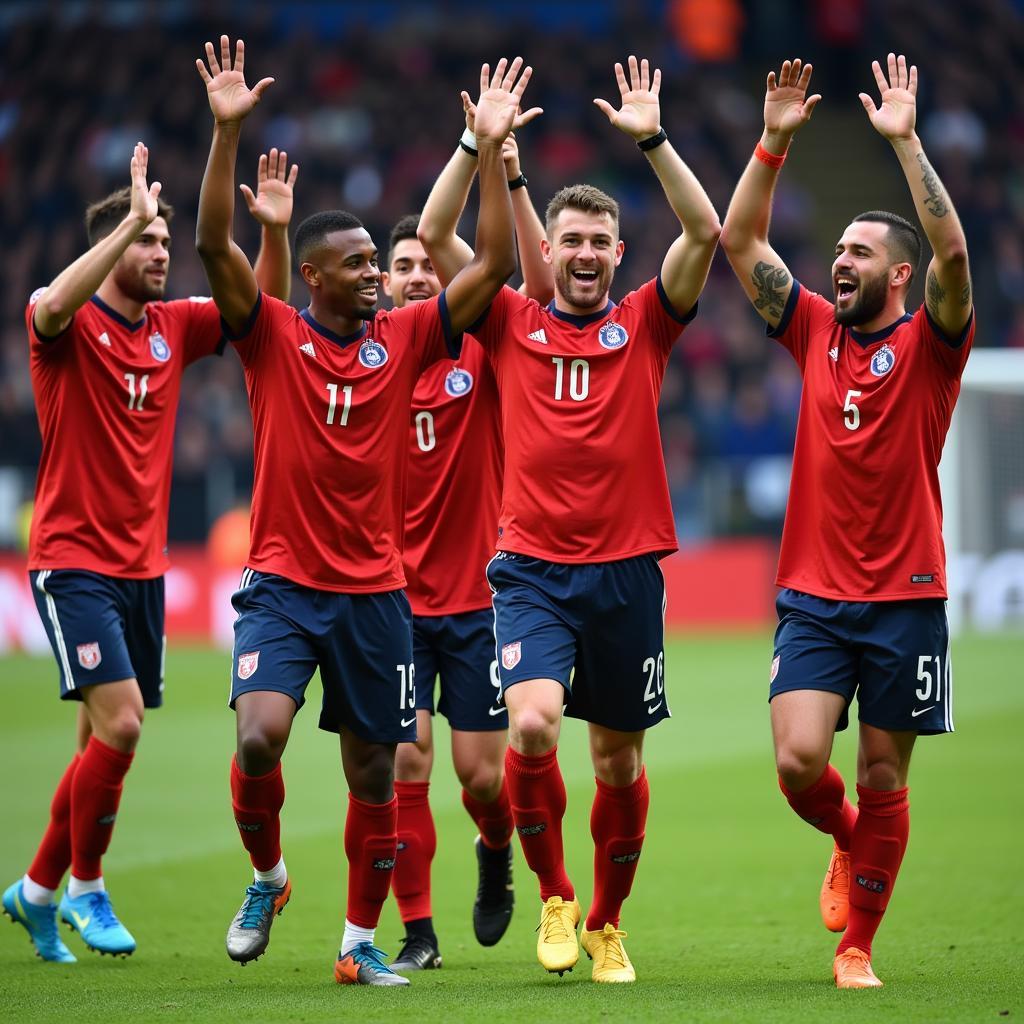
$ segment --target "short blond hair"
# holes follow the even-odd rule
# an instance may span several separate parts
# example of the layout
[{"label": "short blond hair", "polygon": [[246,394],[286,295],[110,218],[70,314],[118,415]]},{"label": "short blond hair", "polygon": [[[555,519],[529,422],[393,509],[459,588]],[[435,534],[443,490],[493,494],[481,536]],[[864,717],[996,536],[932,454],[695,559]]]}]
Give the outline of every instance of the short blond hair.
[{"label": "short blond hair", "polygon": [[575,184],[561,189],[552,198],[547,206],[545,224],[546,230],[549,236],[555,223],[562,210],[571,209],[586,213],[599,215],[606,214],[610,217],[617,233],[619,221],[619,205],[615,199],[596,187],[585,184]]}]

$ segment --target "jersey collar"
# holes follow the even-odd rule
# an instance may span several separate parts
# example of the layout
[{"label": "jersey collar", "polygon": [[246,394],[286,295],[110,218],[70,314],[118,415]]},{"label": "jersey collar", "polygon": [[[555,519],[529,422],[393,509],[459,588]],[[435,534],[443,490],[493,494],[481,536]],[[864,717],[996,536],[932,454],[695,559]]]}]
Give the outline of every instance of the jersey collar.
[{"label": "jersey collar", "polygon": [[890,325],[878,331],[869,333],[860,333],[854,327],[847,328],[851,339],[861,346],[865,347],[889,337],[899,326],[914,319],[911,314],[905,313],[902,317]]},{"label": "jersey collar", "polygon": [[603,310],[588,315],[575,315],[557,309],[554,298],[547,306],[547,310],[551,315],[560,320],[571,324],[579,329],[606,318],[611,312],[615,304],[609,299]]},{"label": "jersey collar", "polygon": [[346,347],[354,342],[362,339],[367,334],[367,327],[365,323],[354,333],[342,336],[332,331],[315,320],[307,307],[300,312],[300,317],[314,330],[324,338],[342,347]]},{"label": "jersey collar", "polygon": [[133,332],[144,326],[146,322],[146,314],[137,322],[133,323],[119,313],[97,296],[95,295],[90,299],[96,306],[110,318],[128,330]]}]

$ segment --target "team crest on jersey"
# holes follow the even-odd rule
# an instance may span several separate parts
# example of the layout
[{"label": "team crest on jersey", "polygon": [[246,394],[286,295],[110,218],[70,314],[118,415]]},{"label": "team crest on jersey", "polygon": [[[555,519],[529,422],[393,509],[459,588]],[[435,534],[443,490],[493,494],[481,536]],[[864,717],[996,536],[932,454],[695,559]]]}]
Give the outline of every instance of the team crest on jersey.
[{"label": "team crest on jersey", "polygon": [[76,647],[76,651],[79,663],[81,667],[87,670],[93,670],[101,663],[102,659],[99,642],[90,642],[92,643],[81,644]]},{"label": "team crest on jersey", "polygon": [[260,651],[256,651],[239,655],[238,660],[237,672],[239,680],[244,680],[250,678],[257,671]]},{"label": "team crest on jersey", "polygon": [[878,377],[884,376],[891,371],[895,364],[895,353],[888,345],[884,345],[873,355],[870,365],[871,372]]},{"label": "team crest on jersey", "polygon": [[602,347],[613,350],[623,347],[628,341],[628,334],[622,326],[610,320],[600,328],[598,334],[598,340]]},{"label": "team crest on jersey", "polygon": [[446,393],[453,397],[461,397],[469,393],[473,386],[473,378],[472,374],[463,369],[456,367],[451,370],[446,376],[444,386]]},{"label": "team crest on jersey", "polygon": [[507,670],[513,669],[521,661],[521,642],[517,641],[503,645],[502,650],[502,666]]},{"label": "team crest on jersey", "polygon": [[167,343],[163,337],[159,332],[154,332],[149,339],[151,353],[154,359],[160,362],[166,362],[170,357],[171,351]]},{"label": "team crest on jersey", "polygon": [[358,357],[361,364],[366,367],[372,369],[382,366],[388,361],[388,354],[386,349],[380,344],[371,338],[367,338],[361,344]]}]

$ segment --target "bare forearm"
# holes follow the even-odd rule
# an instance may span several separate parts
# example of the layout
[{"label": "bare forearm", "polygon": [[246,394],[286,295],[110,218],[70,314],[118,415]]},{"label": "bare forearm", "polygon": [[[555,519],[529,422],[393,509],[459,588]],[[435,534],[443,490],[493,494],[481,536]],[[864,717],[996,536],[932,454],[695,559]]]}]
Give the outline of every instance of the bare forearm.
[{"label": "bare forearm", "polygon": [[907,180],[920,221],[937,260],[942,264],[966,260],[966,239],[960,222],[947,191],[928,160],[918,136],[914,134],[911,138],[893,140],[893,147]]},{"label": "bare forearm", "polygon": [[197,221],[196,245],[200,255],[205,260],[207,256],[226,253],[230,249],[234,204],[234,190],[235,168],[240,126],[215,123],[209,156],[201,187]]},{"label": "bare forearm", "polygon": [[[726,215],[721,240],[723,248],[727,251],[739,249],[756,242],[763,243],[767,242],[770,224],[774,192],[780,172],[752,155],[737,184]],[[760,143],[772,155],[784,155],[789,144],[788,138],[773,135],[766,131],[762,135]]]},{"label": "bare forearm", "polygon": [[503,283],[515,270],[515,240],[513,211],[500,145],[484,142],[480,147],[478,159],[480,182],[480,206],[475,241],[475,250],[489,279]]},{"label": "bare forearm", "polygon": [[554,293],[553,269],[543,258],[540,244],[546,233],[525,186],[511,193],[519,260],[524,282],[523,292],[543,305],[549,302]]},{"label": "bare forearm", "polygon": [[37,329],[44,335],[56,334],[64,329],[76,311],[90,299],[127,249],[143,232],[147,224],[130,213],[109,235],[99,241],[60,273],[50,284],[36,306],[34,318]]},{"label": "bare forearm", "polygon": [[261,245],[254,268],[255,275],[261,291],[287,302],[290,298],[291,282],[291,259],[286,226],[277,225],[269,226],[263,225],[261,236]]},{"label": "bare forearm", "polygon": [[667,199],[685,232],[695,242],[716,242],[721,230],[717,215],[711,202],[697,178],[676,152],[668,141],[649,151],[646,155],[661,184]]}]

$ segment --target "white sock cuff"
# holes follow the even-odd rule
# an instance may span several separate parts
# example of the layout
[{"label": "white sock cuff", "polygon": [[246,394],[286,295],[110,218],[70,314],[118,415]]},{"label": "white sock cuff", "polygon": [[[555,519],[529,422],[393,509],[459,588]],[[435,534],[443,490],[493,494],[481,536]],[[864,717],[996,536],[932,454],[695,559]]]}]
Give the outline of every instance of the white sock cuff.
[{"label": "white sock cuff", "polygon": [[105,891],[105,884],[102,875],[95,879],[87,880],[78,879],[73,875],[71,875],[68,882],[67,891],[68,896],[73,899],[88,893]]},{"label": "white sock cuff", "polygon": [[26,901],[34,905],[41,906],[45,906],[54,902],[55,890],[47,888],[33,881],[26,872],[22,880],[22,893]]}]

